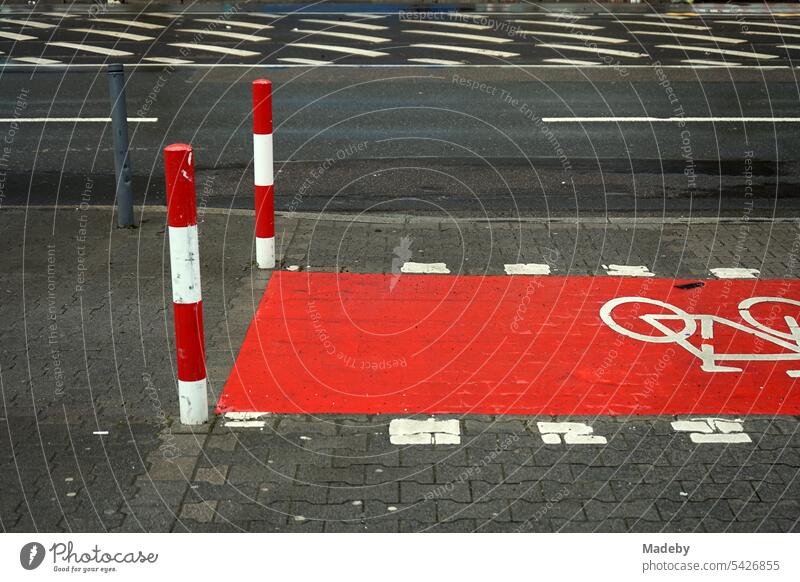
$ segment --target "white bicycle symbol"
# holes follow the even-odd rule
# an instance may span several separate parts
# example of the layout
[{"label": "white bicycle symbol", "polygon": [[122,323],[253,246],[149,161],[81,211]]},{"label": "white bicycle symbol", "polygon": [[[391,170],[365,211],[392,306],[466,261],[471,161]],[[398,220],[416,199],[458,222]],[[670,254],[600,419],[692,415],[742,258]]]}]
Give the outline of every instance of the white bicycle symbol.
[{"label": "white bicycle symbol", "polygon": [[[795,317],[786,316],[782,317],[788,327],[788,331],[780,331],[763,324],[755,319],[749,310],[756,305],[770,302],[794,306],[800,309],[800,301],[775,297],[754,297],[741,301],[738,306],[741,319],[748,325],[714,315],[691,314],[673,305],[657,300],[640,297],[620,297],[609,301],[600,309],[600,316],[603,322],[616,332],[631,338],[650,343],[675,343],[701,360],[701,370],[708,372],[741,372],[741,368],[719,364],[719,362],[736,361],[769,361],[800,360],[800,327]],[[712,344],[704,342],[698,348],[687,340],[697,332],[699,322],[701,340],[713,340],[715,324],[722,325],[750,334],[785,349],[789,353],[750,353],[730,354],[716,353]],[[648,304],[662,308],[673,313],[639,315],[638,318],[651,325],[661,335],[647,335],[630,330],[616,322],[612,315],[613,309],[628,303]],[[683,328],[677,331],[661,322],[679,320],[683,322]],[[790,370],[786,373],[791,377],[800,377],[800,370]]]}]

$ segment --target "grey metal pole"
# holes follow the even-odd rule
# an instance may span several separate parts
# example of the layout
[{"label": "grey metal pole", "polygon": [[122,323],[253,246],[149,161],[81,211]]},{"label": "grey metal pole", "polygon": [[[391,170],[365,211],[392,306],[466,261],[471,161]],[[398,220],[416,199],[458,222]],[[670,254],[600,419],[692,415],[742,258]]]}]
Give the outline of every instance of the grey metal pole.
[{"label": "grey metal pole", "polygon": [[114,143],[117,206],[118,210],[118,227],[134,227],[134,222],[130,159],[128,148],[129,144],[127,122],[127,109],[124,85],[124,69],[122,64],[109,64],[107,69],[109,80],[109,89],[112,106],[111,110],[112,128]]}]

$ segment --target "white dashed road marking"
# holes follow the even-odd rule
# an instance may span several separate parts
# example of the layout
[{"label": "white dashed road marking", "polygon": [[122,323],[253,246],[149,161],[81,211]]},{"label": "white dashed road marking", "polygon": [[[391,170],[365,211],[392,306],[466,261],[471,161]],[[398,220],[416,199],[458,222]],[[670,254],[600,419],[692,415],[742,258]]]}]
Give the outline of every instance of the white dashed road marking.
[{"label": "white dashed road marking", "polygon": [[81,51],[108,56],[130,56],[134,53],[120,50],[78,43],[64,42],[47,42],[46,45],[72,49],[79,51]]},{"label": "white dashed road marking", "polygon": [[607,271],[607,275],[612,276],[635,277],[651,277],[656,276],[648,268],[647,266],[631,265],[622,265],[610,264],[601,266]]},{"label": "white dashed road marking", "polygon": [[337,21],[318,19],[300,19],[300,22],[325,25],[333,27],[339,27],[339,26],[374,31],[385,30],[389,28],[387,26],[370,24],[358,22],[341,21]]},{"label": "white dashed road marking", "polygon": [[796,123],[800,122],[800,117],[773,118],[769,117],[655,117],[546,117],[541,119],[547,123],[569,123],[573,122],[584,123],[599,123],[610,122],[614,123],[633,122],[642,122],[646,123],[665,122],[671,123],[702,122],[718,123],[729,122],[737,123],[742,122],[773,123]]},{"label": "white dashed road marking", "polygon": [[663,27],[674,29],[697,30],[710,30],[707,26],[672,23],[629,20],[617,20],[616,22],[624,24],[629,24],[650,26]]},{"label": "white dashed road marking", "polygon": [[193,61],[181,59],[166,57],[144,57],[143,60],[152,62],[157,63],[178,65],[176,64],[189,64],[193,63]]},{"label": "white dashed road marking", "polygon": [[603,63],[594,62],[590,61],[578,60],[562,58],[550,58],[546,59],[543,59],[544,62],[577,66],[599,66]]},{"label": "white dashed road marking", "polygon": [[500,58],[508,58],[520,56],[518,53],[499,51],[479,48],[445,45],[423,43],[421,44],[411,44],[410,47],[419,48],[425,48],[435,50],[458,52],[481,55]]},{"label": "white dashed road marking", "polygon": [[255,23],[245,21],[229,20],[223,20],[211,18],[200,18],[195,20],[198,22],[214,24],[220,25],[236,27],[254,29],[254,30],[269,29],[273,28],[273,26],[267,24]]},{"label": "white dashed road marking", "polygon": [[362,56],[373,57],[388,56],[388,53],[383,52],[352,47],[344,47],[333,45],[325,45],[312,43],[294,42],[286,46],[288,46],[321,50]]},{"label": "white dashed road marking", "polygon": [[191,33],[202,35],[216,36],[218,37],[244,41],[255,42],[270,41],[269,37],[240,33],[225,31],[212,31],[201,29],[176,29],[176,32]]},{"label": "white dashed road marking", "polygon": [[412,445],[421,444],[425,445],[448,444],[453,445],[461,443],[460,430],[460,424],[457,419],[445,420],[438,420],[430,418],[425,420],[403,419],[393,419],[389,424],[390,443],[396,445]]},{"label": "white dashed road marking", "polygon": [[267,422],[261,418],[269,415],[269,413],[256,412],[229,412],[224,415],[226,427],[237,428],[264,428]]},{"label": "white dashed road marking", "polygon": [[37,40],[37,37],[24,34],[15,33],[7,32],[0,31],[0,38],[3,38],[18,41]]},{"label": "white dashed road marking", "polygon": [[110,37],[139,42],[140,41],[154,40],[154,37],[149,36],[123,32],[102,30],[90,28],[73,28],[69,31],[89,34],[93,34]]},{"label": "white dashed road marking", "polygon": [[549,275],[551,271],[549,264],[528,263],[523,264],[505,264],[504,267],[506,274],[511,275]]},{"label": "white dashed road marking", "polygon": [[446,37],[449,38],[454,38],[476,42],[485,42],[499,44],[513,42],[513,39],[507,38],[502,38],[471,34],[440,31],[422,30],[405,30],[402,32],[409,34],[429,35]]},{"label": "white dashed road marking", "polygon": [[597,54],[604,54],[614,56],[630,58],[639,58],[649,56],[645,53],[642,53],[609,49],[587,46],[569,45],[545,43],[535,45],[538,47],[547,48],[562,51],[568,51],[572,50],[582,52],[589,52]]},{"label": "white dashed road marking", "polygon": [[735,24],[739,26],[745,25],[749,26],[764,27],[781,29],[785,29],[800,30],[800,25],[780,24],[767,22],[755,21],[751,22],[743,21],[720,20],[716,22],[730,24]]},{"label": "white dashed road marking", "polygon": [[743,432],[743,426],[741,420],[731,420],[715,418],[700,418],[696,419],[675,421],[670,424],[675,432],[689,432],[691,441],[700,444],[724,444],[747,443],[752,442],[750,436]]},{"label": "white dashed road marking", "polygon": [[426,64],[445,65],[458,65],[463,64],[462,61],[458,61],[442,59],[426,58],[409,58],[408,61],[413,62]]},{"label": "white dashed road marking", "polygon": [[546,37],[565,38],[579,40],[583,42],[594,42],[612,44],[620,44],[628,42],[626,39],[617,38],[584,34],[576,34],[547,31],[521,30],[516,32],[521,35],[526,35],[538,37]]},{"label": "white dashed road marking", "polygon": [[642,30],[631,30],[630,33],[636,35],[663,36],[684,39],[704,41],[712,43],[735,44],[741,44],[747,41],[743,39],[739,39],[706,35],[690,34]]},{"label": "white dashed road marking", "polygon": [[680,61],[683,63],[694,65],[702,67],[717,66],[722,67],[732,67],[741,66],[741,64],[736,62],[719,61],[698,59],[688,59]]},{"label": "white dashed road marking", "polygon": [[563,444],[607,444],[607,440],[605,437],[593,434],[593,428],[585,423],[575,422],[538,422],[537,427],[545,444],[562,444],[561,436],[563,435]]},{"label": "white dashed road marking", "polygon": [[260,53],[253,51],[208,45],[191,43],[168,43],[168,46],[172,46],[180,48],[187,48],[193,50],[224,54],[243,57],[259,56]]},{"label": "white dashed road marking", "polygon": [[32,57],[16,57],[14,60],[26,63],[40,65],[46,65],[59,64],[62,62],[57,60],[44,58]]},{"label": "white dashed road marking", "polygon": [[391,42],[389,38],[371,36],[352,33],[321,30],[298,29],[296,28],[292,31],[301,34],[305,34],[311,36],[325,36],[372,43],[384,43]]},{"label": "white dashed road marking", "polygon": [[[112,118],[104,117],[51,117],[29,118],[20,117],[18,118],[12,117],[10,118],[0,118],[0,123],[91,123],[110,123]],[[133,117],[129,117],[127,122],[136,123],[154,123],[158,121],[158,118]]]},{"label": "white dashed road marking", "polygon": [[656,45],[657,48],[686,51],[692,51],[742,57],[746,58],[765,59],[771,59],[778,58],[777,55],[744,51],[739,51],[709,47],[700,47],[684,45],[676,45],[668,44],[666,45]]},{"label": "white dashed road marking", "polygon": [[720,279],[756,279],[760,273],[760,271],[756,269],[744,268],[715,268],[710,270],[711,274]]},{"label": "white dashed road marking", "polygon": [[161,25],[143,22],[109,18],[96,18],[93,22],[100,22],[112,24],[117,24],[130,27],[152,30],[156,30],[165,28],[165,26]]},{"label": "white dashed road marking", "polygon": [[0,22],[19,25],[25,27],[35,28],[42,29],[48,29],[55,28],[55,25],[39,22],[27,20],[23,20],[8,18],[0,18]]},{"label": "white dashed road marking", "polygon": [[277,58],[278,61],[296,64],[315,66],[333,64],[329,61],[317,60],[301,58],[287,57]]},{"label": "white dashed road marking", "polygon": [[401,268],[401,273],[416,274],[449,274],[450,272],[445,263],[429,263],[405,262]]},{"label": "white dashed road marking", "polygon": [[558,22],[538,20],[520,19],[515,19],[510,21],[516,23],[532,24],[550,26],[568,28],[579,30],[602,30],[603,26],[577,24],[570,22]]}]

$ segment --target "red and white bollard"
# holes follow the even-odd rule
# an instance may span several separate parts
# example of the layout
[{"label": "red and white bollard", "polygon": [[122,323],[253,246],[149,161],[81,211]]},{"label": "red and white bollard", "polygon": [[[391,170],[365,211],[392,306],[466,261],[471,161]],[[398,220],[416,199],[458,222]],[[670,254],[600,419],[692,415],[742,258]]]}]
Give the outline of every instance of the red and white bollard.
[{"label": "red and white bollard", "polygon": [[253,99],[253,126],[255,201],[256,223],[256,259],[258,267],[262,269],[270,269],[275,267],[274,184],[273,168],[272,105],[271,82],[265,79],[257,79],[252,83]]},{"label": "red and white bollard", "polygon": [[184,144],[174,144],[165,148],[164,155],[167,195],[170,257],[177,357],[179,403],[181,424],[189,425],[201,424],[209,421],[202,308],[196,201],[192,146]]}]

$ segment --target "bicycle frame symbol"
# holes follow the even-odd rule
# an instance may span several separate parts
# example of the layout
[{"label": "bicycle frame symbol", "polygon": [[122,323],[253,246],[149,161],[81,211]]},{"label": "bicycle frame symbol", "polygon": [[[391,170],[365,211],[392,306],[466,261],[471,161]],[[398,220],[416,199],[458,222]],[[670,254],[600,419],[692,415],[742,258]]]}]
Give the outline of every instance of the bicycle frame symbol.
[{"label": "bicycle frame symbol", "polygon": [[[691,314],[671,304],[643,297],[621,297],[610,300],[601,307],[600,314],[602,321],[617,333],[641,341],[651,343],[675,343],[701,360],[701,369],[706,372],[741,372],[742,368],[720,364],[731,361],[781,361],[800,360],[800,326],[794,316],[783,316],[789,331],[781,331],[758,322],[750,312],[751,307],[759,304],[771,302],[797,307],[800,314],[800,301],[775,297],[754,297],[741,301],[738,306],[742,323],[715,315]],[[714,340],[714,325],[723,325],[748,334],[785,349],[789,353],[745,353],[733,354],[715,353],[713,344],[703,341],[699,348],[688,341],[697,331],[699,323],[701,340]],[[647,335],[630,330],[616,322],[613,317],[613,309],[628,303],[648,304],[659,307],[673,313],[639,315],[638,318],[650,325],[662,335]],[[664,321],[683,321],[683,328],[677,331],[667,326]],[[791,377],[800,377],[800,370],[788,370],[787,375]]]}]

